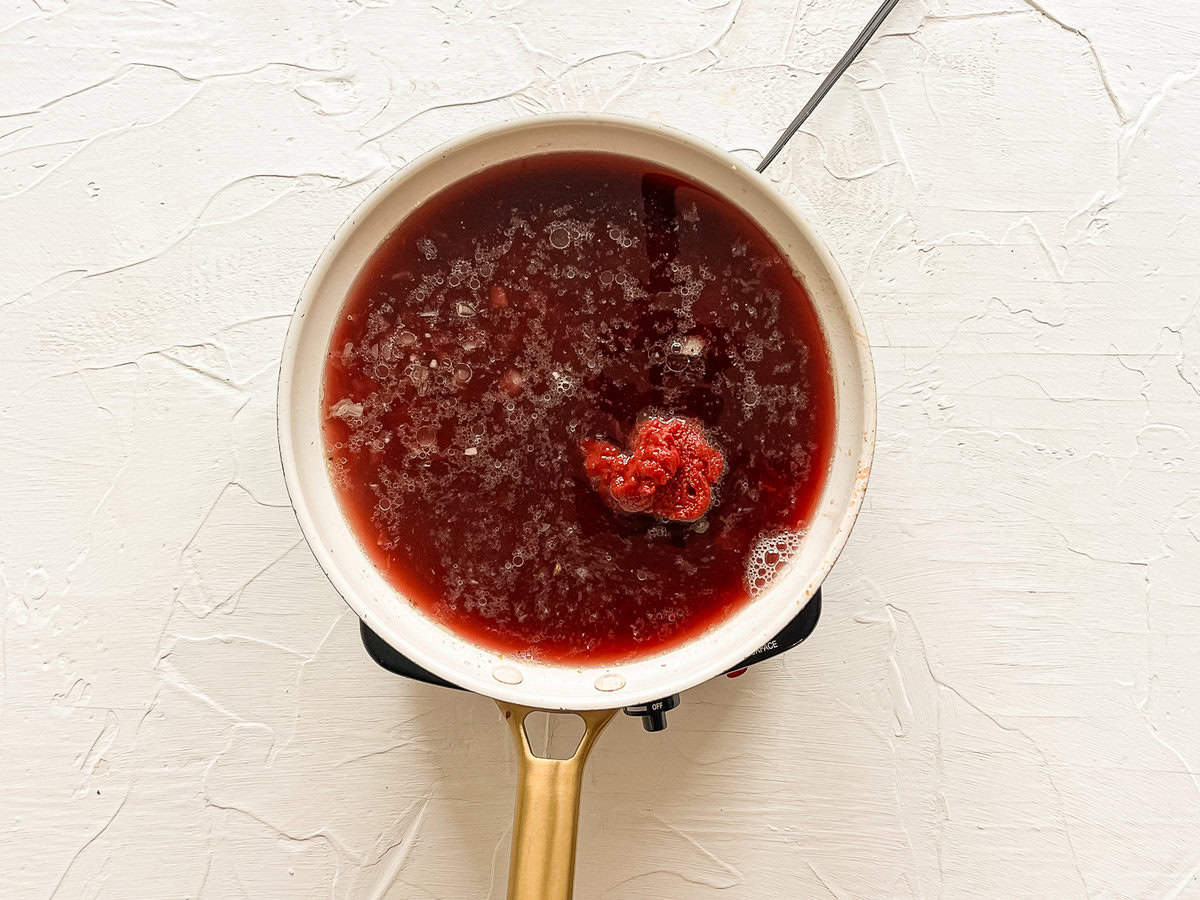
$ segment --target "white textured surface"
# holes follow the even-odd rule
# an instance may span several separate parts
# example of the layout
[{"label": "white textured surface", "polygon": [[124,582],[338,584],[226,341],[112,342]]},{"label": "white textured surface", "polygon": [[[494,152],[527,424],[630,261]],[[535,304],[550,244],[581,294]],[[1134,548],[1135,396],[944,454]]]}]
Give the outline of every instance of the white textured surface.
[{"label": "white textured surface", "polygon": [[[359,648],[355,623],[314,565],[285,502],[274,444],[274,372],[287,317],[309,267],[332,230],[386,173],[444,138],[478,125],[546,110],[604,110],[663,120],[755,159],[870,13],[868,0],[592,2],[73,2],[8,0],[0,9],[0,678],[0,862],[4,898],[501,897],[511,801],[511,751],[491,703],[403,682],[375,668]],[[1200,5],[1137,0],[902,0],[901,8],[770,174],[820,227],[855,287],[875,345],[881,397],[878,465],[860,524],[828,585],[825,619],[808,645],[735,681],[693,690],[663,736],[622,718],[599,745],[587,779],[578,894],[583,898],[936,897],[1200,897],[1200,81]]]}]

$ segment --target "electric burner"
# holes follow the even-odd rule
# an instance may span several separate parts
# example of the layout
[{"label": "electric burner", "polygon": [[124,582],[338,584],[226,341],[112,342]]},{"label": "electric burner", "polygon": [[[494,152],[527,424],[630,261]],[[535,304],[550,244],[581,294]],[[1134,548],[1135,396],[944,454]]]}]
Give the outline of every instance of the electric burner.
[{"label": "electric burner", "polygon": [[[744,660],[724,673],[728,677],[738,677],[753,665],[774,657],[793,648],[805,640],[815,628],[821,613],[821,592],[819,588],[800,613],[777,635]],[[425,670],[394,649],[360,620],[361,637],[368,655],[381,667],[395,674],[420,682],[457,690],[461,688]],[[666,729],[666,713],[680,705],[680,695],[676,694],[654,701],[624,708],[625,715],[641,718],[645,731],[658,732]]]}]

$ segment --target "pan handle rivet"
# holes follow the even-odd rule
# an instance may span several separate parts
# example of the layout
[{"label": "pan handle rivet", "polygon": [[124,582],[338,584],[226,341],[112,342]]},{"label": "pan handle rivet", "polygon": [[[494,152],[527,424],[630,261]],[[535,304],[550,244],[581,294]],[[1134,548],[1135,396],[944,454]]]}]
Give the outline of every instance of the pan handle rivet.
[{"label": "pan handle rivet", "polygon": [[507,666],[499,666],[492,670],[492,677],[497,681],[504,684],[514,685],[519,684],[523,681],[523,676],[521,672],[515,668]]},{"label": "pan handle rivet", "polygon": [[594,684],[595,689],[604,692],[613,692],[621,689],[626,686],[626,681],[624,677],[616,673],[610,672],[602,675],[597,678]]}]

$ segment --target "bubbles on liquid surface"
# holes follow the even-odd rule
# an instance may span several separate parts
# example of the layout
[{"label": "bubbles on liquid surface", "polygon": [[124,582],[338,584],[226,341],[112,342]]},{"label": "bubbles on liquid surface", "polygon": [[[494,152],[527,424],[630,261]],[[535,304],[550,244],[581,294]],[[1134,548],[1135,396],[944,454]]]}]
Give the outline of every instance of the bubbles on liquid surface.
[{"label": "bubbles on liquid surface", "polygon": [[[563,204],[546,211],[517,210],[486,235],[429,231],[428,243],[409,243],[413,259],[360,311],[338,356],[365,379],[349,385],[327,410],[346,435],[333,460],[341,488],[353,485],[346,473],[369,472],[372,529],[387,554],[420,553],[421,572],[436,572],[431,604],[521,633],[527,643],[603,647],[613,640],[641,645],[663,640],[685,628],[704,591],[761,593],[794,547],[779,536],[753,544],[752,516],[733,504],[689,525],[628,523],[602,536],[576,518],[596,497],[579,475],[579,440],[593,435],[620,441],[645,405],[713,417],[720,442],[733,448],[762,421],[784,421],[805,390],[796,380],[798,353],[775,329],[780,297],[765,295],[756,281],[716,275],[731,259],[728,242],[718,249],[727,258],[691,257],[666,265],[666,285],[648,281],[641,205],[623,219],[607,209],[584,215],[579,205]],[[720,535],[738,534],[725,585],[718,586],[710,549]],[[750,306],[757,310],[749,340],[724,341],[713,312],[743,321]],[[749,510],[766,495],[756,480],[722,485],[721,494]],[[786,452],[771,453],[779,471],[802,471]],[[596,600],[611,594],[627,596],[615,605]],[[621,611],[625,602],[641,605],[636,614]]]},{"label": "bubbles on liquid surface", "polygon": [[760,538],[752,547],[747,560],[745,578],[747,587],[752,597],[758,597],[767,590],[784,570],[801,546],[804,538],[804,532],[784,532]]}]

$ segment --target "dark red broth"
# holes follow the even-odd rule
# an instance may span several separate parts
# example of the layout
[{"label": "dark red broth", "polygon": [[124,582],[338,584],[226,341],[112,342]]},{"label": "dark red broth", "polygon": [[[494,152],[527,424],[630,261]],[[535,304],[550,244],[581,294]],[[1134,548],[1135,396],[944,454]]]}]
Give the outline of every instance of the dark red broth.
[{"label": "dark red broth", "polygon": [[[397,227],[362,270],[341,312],[326,363],[324,394],[326,453],[341,505],[361,542],[389,581],[421,609],[478,645],[552,661],[613,662],[683,642],[747,603],[781,567],[816,505],[830,457],[835,424],[829,357],[808,295],[778,250],[746,214],[702,186],[633,158],[604,154],[558,153],[498,165],[443,190]],[[649,416],[683,417],[697,421],[726,461],[708,513],[698,521],[676,522],[616,510],[594,489],[585,472],[583,443],[596,438],[625,448],[638,421]]]}]

